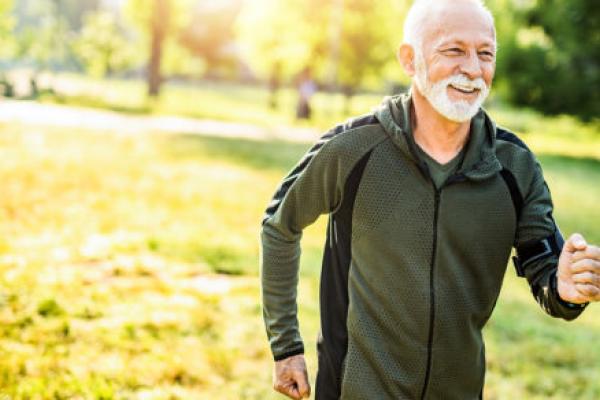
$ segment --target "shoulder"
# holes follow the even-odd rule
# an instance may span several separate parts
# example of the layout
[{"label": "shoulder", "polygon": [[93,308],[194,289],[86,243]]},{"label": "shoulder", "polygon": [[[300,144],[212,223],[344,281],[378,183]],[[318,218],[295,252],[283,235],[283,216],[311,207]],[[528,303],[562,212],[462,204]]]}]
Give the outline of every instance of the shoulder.
[{"label": "shoulder", "polygon": [[293,177],[307,170],[322,171],[318,173],[337,174],[343,178],[350,169],[363,157],[369,154],[371,149],[383,141],[386,137],[376,118],[372,113],[351,118],[336,125],[323,134],[302,157],[290,173]]},{"label": "shoulder", "polygon": [[373,113],[369,113],[350,118],[343,122],[337,124],[324,134],[317,143],[325,141],[331,150],[338,151],[352,152],[367,148],[371,148],[378,143],[385,139],[386,135],[377,118]]},{"label": "shoulder", "polygon": [[496,154],[503,165],[507,168],[506,164],[519,163],[536,163],[537,161],[535,154],[517,134],[504,127],[498,126],[497,125],[495,138],[496,140]]},{"label": "shoulder", "polygon": [[520,189],[521,193],[525,195],[536,181],[544,182],[541,166],[535,154],[517,134],[504,127],[496,126],[496,154],[505,171],[513,175]]},{"label": "shoulder", "polygon": [[366,153],[387,137],[375,115],[371,113],[350,118],[343,122],[337,124],[326,132],[315,142],[310,150],[311,153],[318,153],[329,156],[342,156],[337,158],[341,158],[345,160],[350,161],[360,155]]},{"label": "shoulder", "polygon": [[352,117],[343,122],[336,125],[332,130],[337,134],[352,131],[357,129],[379,125],[379,121],[373,113],[369,113],[361,115]]},{"label": "shoulder", "polygon": [[519,153],[532,153],[528,146],[525,143],[517,134],[502,126],[496,126],[496,139],[501,150],[504,145],[505,149],[503,150],[507,150]]}]

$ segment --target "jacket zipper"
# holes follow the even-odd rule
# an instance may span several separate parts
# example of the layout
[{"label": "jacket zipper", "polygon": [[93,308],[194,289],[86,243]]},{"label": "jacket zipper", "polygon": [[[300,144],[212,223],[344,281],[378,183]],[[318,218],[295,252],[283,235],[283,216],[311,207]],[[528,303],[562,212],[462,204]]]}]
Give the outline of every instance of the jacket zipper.
[{"label": "jacket zipper", "polygon": [[438,188],[436,188],[435,183],[429,172],[428,168],[424,163],[421,168],[428,177],[433,185],[435,197],[434,202],[433,240],[432,245],[432,252],[430,266],[430,295],[431,299],[430,306],[430,318],[428,342],[427,360],[426,371],[423,388],[420,396],[421,400],[425,399],[430,378],[431,371],[432,357],[433,334],[434,330],[435,308],[434,272],[437,248],[438,225],[439,211],[441,196],[441,192],[444,187],[452,183],[465,180],[465,176],[461,173],[456,173],[452,175]]},{"label": "jacket zipper", "polygon": [[433,237],[432,252],[430,266],[430,310],[429,333],[428,339],[427,360],[425,379],[420,399],[425,399],[426,394],[430,377],[432,353],[433,336],[435,312],[435,301],[434,278],[434,271],[437,247],[437,237],[439,208],[441,191],[443,184],[438,190],[432,180],[435,192],[433,231]]}]

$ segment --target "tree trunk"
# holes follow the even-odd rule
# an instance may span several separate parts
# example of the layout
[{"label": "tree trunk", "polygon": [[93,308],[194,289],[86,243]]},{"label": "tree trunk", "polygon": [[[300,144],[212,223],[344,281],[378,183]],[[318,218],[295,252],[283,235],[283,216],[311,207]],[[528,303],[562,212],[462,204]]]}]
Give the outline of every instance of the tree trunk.
[{"label": "tree trunk", "polygon": [[345,86],[343,90],[345,100],[344,103],[344,114],[349,115],[351,112],[352,98],[354,94],[354,88],[350,86]]},{"label": "tree trunk", "polygon": [[162,79],[161,74],[161,68],[162,48],[165,36],[168,26],[168,13],[169,7],[168,0],[154,0],[154,8],[151,23],[151,48],[147,79],[148,81],[148,95],[151,97],[157,97],[160,92],[160,87]]}]

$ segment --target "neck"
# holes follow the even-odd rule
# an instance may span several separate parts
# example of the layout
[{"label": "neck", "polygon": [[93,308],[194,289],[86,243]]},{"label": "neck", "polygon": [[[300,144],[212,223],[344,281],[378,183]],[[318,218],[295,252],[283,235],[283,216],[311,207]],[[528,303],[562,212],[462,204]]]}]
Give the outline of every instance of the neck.
[{"label": "neck", "polygon": [[413,84],[412,92],[413,106],[411,110],[412,115],[411,120],[413,135],[415,142],[433,158],[437,161],[443,164],[454,158],[460,151],[465,144],[468,138],[470,126],[470,121],[460,122],[451,121],[440,114],[434,109],[426,98],[419,91]]}]

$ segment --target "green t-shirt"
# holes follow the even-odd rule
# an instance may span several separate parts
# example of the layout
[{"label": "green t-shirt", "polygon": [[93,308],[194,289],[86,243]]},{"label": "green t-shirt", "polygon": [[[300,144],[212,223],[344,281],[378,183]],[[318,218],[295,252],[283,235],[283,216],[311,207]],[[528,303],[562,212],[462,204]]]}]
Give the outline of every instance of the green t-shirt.
[{"label": "green t-shirt", "polygon": [[[445,164],[441,164],[434,159],[421,148],[414,140],[413,126],[410,123],[405,126],[407,140],[410,146],[416,149],[417,154],[420,159],[425,162],[436,187],[439,189],[444,182],[460,168],[468,148],[479,142],[476,140],[470,140],[474,137],[486,136],[484,114],[480,112],[471,119],[469,131],[469,135],[463,147],[455,157]],[[414,113],[411,108],[410,115],[410,119],[414,118]]]},{"label": "green t-shirt", "polygon": [[441,164],[424,151],[419,145],[415,143],[415,147],[419,154],[419,156],[427,165],[432,178],[435,184],[436,188],[440,188],[447,178],[455,172],[460,164],[465,153],[466,145],[462,147],[462,148],[456,156],[445,164]]}]

